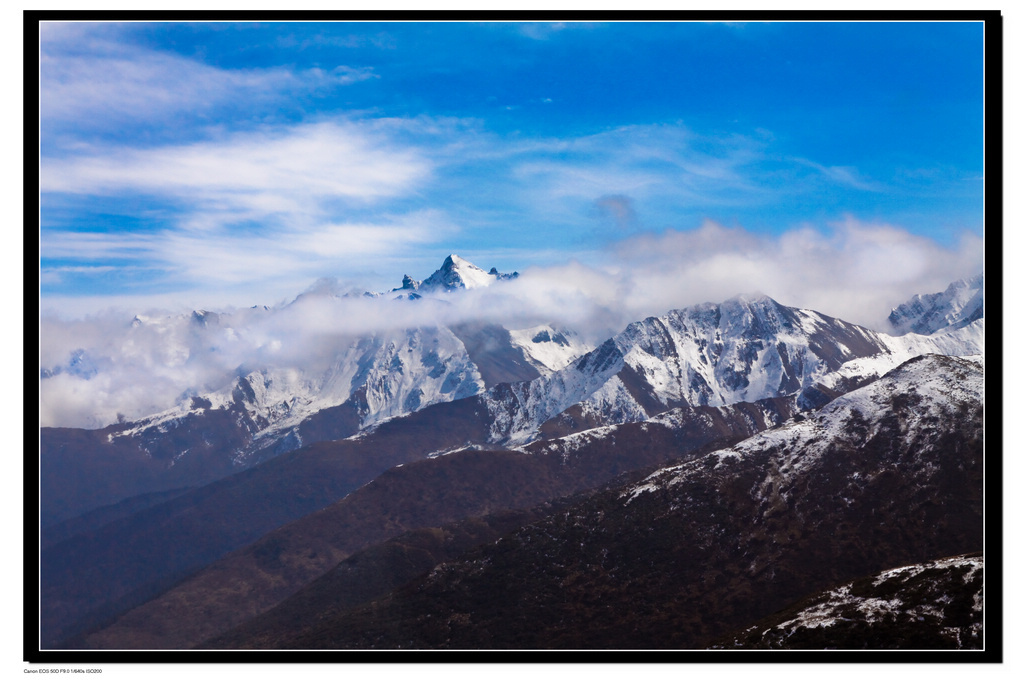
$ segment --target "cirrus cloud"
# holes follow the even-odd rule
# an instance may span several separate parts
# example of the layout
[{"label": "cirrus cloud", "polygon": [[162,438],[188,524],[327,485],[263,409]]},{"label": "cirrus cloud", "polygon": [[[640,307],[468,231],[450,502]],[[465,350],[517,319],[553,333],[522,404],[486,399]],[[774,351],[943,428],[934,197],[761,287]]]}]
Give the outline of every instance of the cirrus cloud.
[{"label": "cirrus cloud", "polygon": [[81,22],[43,22],[40,26],[40,109],[44,129],[102,129],[114,124],[134,123],[150,127],[174,116],[197,118],[224,108],[235,110],[282,102],[286,97],[344,86],[379,77],[371,68],[339,64],[332,67],[316,67],[299,70],[280,66],[261,68],[221,68],[170,51],[153,49],[125,40],[130,31],[129,24]]}]

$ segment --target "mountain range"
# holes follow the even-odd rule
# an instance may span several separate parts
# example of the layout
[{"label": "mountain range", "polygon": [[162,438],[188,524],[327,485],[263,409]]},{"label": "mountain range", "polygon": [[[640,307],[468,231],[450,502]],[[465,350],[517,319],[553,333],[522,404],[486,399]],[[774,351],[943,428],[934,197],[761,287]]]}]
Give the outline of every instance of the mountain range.
[{"label": "mountain range", "polygon": [[[571,329],[547,325],[512,330],[489,321],[430,326],[346,338],[305,365],[242,367],[218,389],[190,391],[170,410],[97,429],[43,428],[40,433],[40,643],[46,649],[435,648],[677,648],[786,646],[786,637],[754,641],[743,629],[820,592],[888,569],[981,551],[984,381],[983,277],[978,276],[896,307],[884,332],[752,294],[681,309],[637,321],[596,345]],[[481,269],[454,254],[421,283],[406,275],[400,288],[358,296],[374,305],[424,305],[519,278]],[[232,314],[195,311],[186,321],[135,317],[125,332],[160,324],[230,335]],[[928,635],[936,646],[980,647],[984,639],[971,608],[957,610],[960,630]],[[104,365],[82,350],[61,366],[41,368],[41,382],[62,372],[101,373]],[[329,291],[306,292],[289,306],[302,306],[317,296],[352,296]],[[910,617],[902,617],[901,641],[916,642]]]}]

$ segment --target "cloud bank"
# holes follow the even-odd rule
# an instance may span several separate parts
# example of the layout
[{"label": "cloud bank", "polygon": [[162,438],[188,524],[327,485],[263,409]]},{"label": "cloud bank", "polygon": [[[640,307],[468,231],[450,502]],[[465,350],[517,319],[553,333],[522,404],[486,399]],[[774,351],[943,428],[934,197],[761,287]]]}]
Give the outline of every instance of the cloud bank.
[{"label": "cloud bank", "polygon": [[577,330],[594,344],[616,333],[632,321],[701,302],[718,302],[742,293],[765,293],[785,305],[809,308],[884,331],[888,311],[914,294],[942,291],[951,281],[983,271],[983,240],[969,234],[953,249],[893,226],[862,223],[850,218],[826,231],[806,227],[772,237],[708,222],[696,230],[637,235],[617,243],[599,266],[572,261],[554,266],[524,268],[519,279],[454,294],[442,300],[396,301],[390,295],[370,300],[347,284],[323,280],[289,304],[274,308],[233,309],[199,320],[189,311],[147,311],[144,324],[132,326],[134,312],[123,310],[70,320],[44,315],[40,328],[40,370],[51,375],[41,381],[41,424],[98,427],[122,417],[134,419],[171,407],[185,395],[216,390],[231,382],[239,372],[268,367],[327,371],[335,352],[360,337],[411,328],[484,320],[514,329],[549,323]]}]

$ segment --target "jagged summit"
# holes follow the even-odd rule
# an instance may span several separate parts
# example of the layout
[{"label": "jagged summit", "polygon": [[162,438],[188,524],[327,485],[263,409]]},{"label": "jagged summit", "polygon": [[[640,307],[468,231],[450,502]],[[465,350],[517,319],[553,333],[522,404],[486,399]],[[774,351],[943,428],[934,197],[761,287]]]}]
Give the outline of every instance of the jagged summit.
[{"label": "jagged summit", "polygon": [[960,328],[968,325],[984,316],[984,278],[982,273],[968,279],[961,279],[950,284],[944,292],[913,296],[911,299],[892,310],[888,319],[895,333],[899,335],[913,333],[928,335],[946,328]]},{"label": "jagged summit", "polygon": [[488,286],[494,282],[497,278],[466,260],[455,254],[451,254],[445,260],[441,267],[423,282],[420,288],[426,290],[436,290],[451,291],[457,289],[468,289]]},{"label": "jagged summit", "polygon": [[499,280],[504,280],[515,279],[519,277],[518,271],[514,271],[511,273],[502,273],[498,272],[496,268],[492,267],[488,274],[495,276]]},{"label": "jagged summit", "polygon": [[393,290],[393,292],[408,293],[412,291],[425,292],[448,292],[460,289],[471,289],[489,286],[496,281],[518,278],[518,271],[510,274],[501,273],[493,266],[490,271],[485,271],[467,260],[455,254],[450,254],[444,261],[441,267],[422,282],[413,279],[408,275],[404,275],[402,287]]}]

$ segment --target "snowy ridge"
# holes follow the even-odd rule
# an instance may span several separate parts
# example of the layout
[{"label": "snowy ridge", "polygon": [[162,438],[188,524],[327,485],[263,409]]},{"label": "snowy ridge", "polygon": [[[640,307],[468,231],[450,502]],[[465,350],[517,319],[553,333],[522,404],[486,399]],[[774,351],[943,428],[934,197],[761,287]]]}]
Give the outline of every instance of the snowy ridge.
[{"label": "snowy ridge", "polygon": [[786,308],[766,296],[753,298],[737,297],[718,305],[704,304],[631,325],[616,341],[624,348],[625,360],[645,378],[662,404],[721,405],[764,398],[794,392],[859,353],[852,349],[884,349],[877,333],[805,310]]},{"label": "snowy ridge", "polygon": [[964,326],[984,316],[984,278],[982,273],[972,278],[953,282],[943,292],[923,295],[916,295],[905,303],[892,310],[888,319],[895,333],[900,335],[912,332],[923,334],[932,334],[943,329],[954,328]]},{"label": "snowy ridge", "polygon": [[894,398],[903,395],[912,407],[899,422],[903,442],[915,441],[923,453],[934,436],[936,419],[950,419],[961,405],[984,404],[984,371],[981,365],[966,359],[934,355],[920,357],[901,366],[871,384],[837,398],[809,418],[760,433],[729,448],[718,451],[699,460],[660,470],[624,493],[627,504],[642,493],[677,485],[714,462],[715,469],[729,458],[742,459],[759,453],[769,453],[771,462],[765,469],[767,475],[753,492],[759,500],[776,494],[801,473],[816,465],[829,448],[838,443],[845,443],[855,447],[868,441],[883,427],[883,418],[893,411]]},{"label": "snowy ridge", "polygon": [[[234,407],[244,412],[255,426],[253,440],[280,435],[317,412],[353,400],[357,400],[363,427],[437,403],[475,395],[483,390],[483,382],[461,341],[447,328],[422,328],[358,339],[342,344],[329,360],[301,368],[291,367],[265,368],[248,372],[220,390],[184,401],[175,407],[140,421],[112,434],[111,438],[128,437],[181,418],[188,414],[202,414],[203,410]],[[205,406],[196,408],[197,401]]]},{"label": "snowy ridge", "polygon": [[810,311],[784,307],[766,296],[736,297],[719,305],[704,304],[633,323],[614,338],[555,373],[532,382],[493,389],[484,396],[493,421],[492,439],[516,444],[534,439],[541,424],[577,403],[582,413],[602,416],[605,423],[641,421],[675,406],[722,405],[794,394],[855,358],[891,352],[888,340],[881,334]]},{"label": "snowy ridge", "polygon": [[910,333],[897,337],[883,336],[892,354],[910,357],[930,353],[959,356],[984,354],[985,326],[984,318],[979,318],[966,325],[945,328],[929,335]]},{"label": "snowy ridge", "polygon": [[[696,432],[702,429],[711,434],[721,434],[715,428],[723,423],[729,424],[728,433],[737,433],[737,429],[746,429],[746,433],[755,433],[779,424],[786,418],[776,409],[771,409],[765,402],[743,405],[729,405],[712,408],[704,407],[699,408],[683,407],[672,409],[646,420],[634,419],[628,421],[637,422],[636,427],[643,433],[651,432],[651,427],[660,427],[672,432]],[[610,440],[614,445],[616,434],[621,433],[626,421],[583,430],[564,436],[535,441],[537,452],[548,454],[559,454],[565,462],[574,452],[595,442]]]},{"label": "snowy ridge", "polygon": [[[852,590],[852,584],[847,584],[826,593],[824,602],[801,613],[795,618],[775,626],[782,630],[792,632],[799,627],[830,627],[841,619],[840,612],[852,605],[866,622],[876,622],[905,609],[903,599],[896,597],[890,599],[857,597]],[[906,580],[929,570],[937,569],[964,568],[968,569],[962,581],[969,582],[984,565],[983,556],[946,558],[924,564],[918,564],[887,570],[877,575],[873,581],[874,587],[895,579]],[[941,605],[922,604],[914,606],[911,615],[915,617],[923,615],[942,616]],[[981,603],[977,605],[979,612]]]},{"label": "snowy ridge", "polygon": [[[211,410],[231,411],[239,429],[251,443],[239,444],[240,451],[287,437],[289,450],[301,444],[299,424],[323,410],[350,405],[360,430],[433,404],[481,394],[491,420],[490,442],[512,446],[536,440],[543,425],[573,408],[571,429],[645,420],[678,406],[720,406],[800,393],[821,386],[835,394],[871,379],[920,354],[975,355],[984,353],[984,318],[927,335],[912,333],[896,336],[882,334],[812,311],[786,307],[764,295],[736,297],[720,304],[706,303],[635,322],[597,348],[590,348],[574,332],[545,325],[507,332],[504,342],[541,375],[532,381],[485,380],[464,339],[447,328],[420,328],[360,337],[339,338],[319,355],[275,363],[278,343],[270,340],[259,347],[267,362],[226,374],[212,386],[192,388],[180,396],[176,405],[113,430],[110,439],[165,432]],[[254,343],[242,338],[247,320],[276,314],[265,308],[226,314],[198,311],[179,319],[158,320],[136,317],[126,331],[124,345],[130,349],[134,334],[159,334],[164,340],[159,367],[179,368],[231,356],[234,346]],[[484,271],[453,254],[429,279],[436,292],[459,286],[484,286],[509,276]],[[83,375],[86,380],[106,370],[102,361],[81,350],[66,367],[40,371],[42,380],[61,371]],[[424,288],[407,276],[402,288]],[[804,407],[824,404],[808,399]]]},{"label": "snowy ridge", "polygon": [[622,355],[614,341],[608,340],[600,347],[581,357],[562,370],[532,381],[498,385],[483,395],[483,399],[491,418],[491,438],[496,442],[506,441],[511,444],[520,444],[533,440],[539,426],[548,419],[601,389],[623,366]]},{"label": "snowy ridge", "polygon": [[[463,341],[447,328],[421,328],[360,337],[339,338],[327,356],[309,357],[299,365],[284,366],[269,360],[265,366],[249,369],[238,368],[234,375],[226,375],[219,386],[189,389],[172,408],[160,409],[113,432],[108,439],[137,436],[144,432],[165,433],[190,416],[201,416],[208,410],[234,410],[237,424],[256,442],[288,436],[294,448],[302,444],[296,427],[305,419],[321,411],[351,402],[357,407],[362,429],[435,403],[455,400],[479,394],[486,386]],[[133,319],[126,344],[130,346],[132,333],[157,333],[164,339],[162,360],[169,367],[181,367],[204,353],[228,351],[240,338],[231,325],[255,315],[273,315],[277,311],[264,307],[231,315],[200,311],[167,320],[138,316]],[[541,375],[550,374],[591,349],[574,333],[546,326],[509,332],[512,344]],[[401,290],[417,298],[416,290],[437,294],[464,288],[474,288],[519,275],[504,275],[493,269],[490,274],[452,253],[435,273],[422,284],[406,276]],[[43,379],[64,371],[97,374],[92,358],[82,350],[65,368],[42,369]],[[288,308],[309,297],[338,295],[327,283],[319,289],[300,295]],[[279,347],[271,341],[265,348],[270,359]],[[386,294],[366,294],[372,298],[384,298]]]},{"label": "snowy ridge", "polygon": [[853,360],[843,364],[839,369],[821,378],[818,384],[831,388],[838,386],[845,380],[854,379],[869,380],[879,377],[911,358],[927,354],[945,355],[971,358],[979,362],[983,362],[985,339],[985,328],[984,317],[962,327],[945,329],[935,334],[926,336],[914,333],[910,333],[897,337],[881,334],[881,338],[887,347],[887,352]]}]

